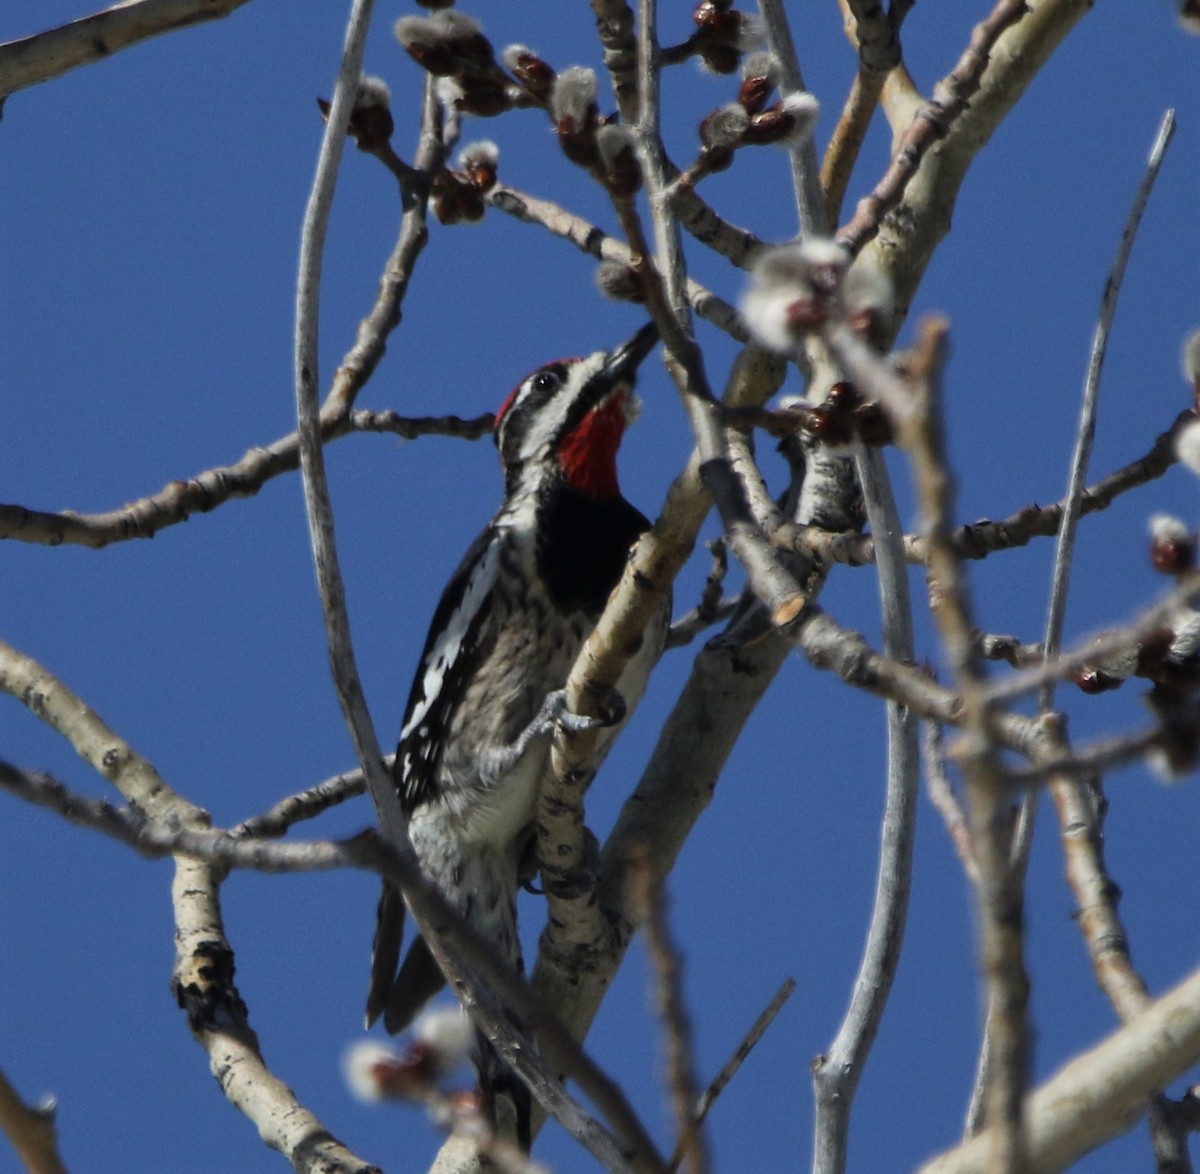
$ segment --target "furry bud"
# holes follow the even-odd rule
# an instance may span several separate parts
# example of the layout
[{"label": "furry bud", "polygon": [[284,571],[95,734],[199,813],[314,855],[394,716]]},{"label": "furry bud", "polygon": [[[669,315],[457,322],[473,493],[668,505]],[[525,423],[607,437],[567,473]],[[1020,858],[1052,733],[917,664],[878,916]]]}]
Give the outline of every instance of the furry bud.
[{"label": "furry bud", "polygon": [[645,292],[637,275],[631,268],[618,262],[607,260],[599,264],[595,272],[595,281],[598,288],[603,295],[613,300],[640,303],[645,302]]},{"label": "furry bud", "polygon": [[894,309],[894,293],[891,281],[881,268],[869,259],[859,256],[846,274],[841,284],[841,298],[847,322],[859,335],[878,345],[882,345],[886,331],[890,327]]},{"label": "furry bud", "polygon": [[1184,341],[1181,351],[1181,365],[1184,378],[1197,392],[1197,396],[1200,397],[1200,330],[1195,330]]},{"label": "furry bud", "polygon": [[699,127],[700,138],[705,147],[717,150],[736,148],[740,144],[750,125],[750,117],[744,106],[739,103],[730,103],[713,111],[704,118]]},{"label": "furry bud", "polygon": [[1196,547],[1196,537],[1182,521],[1168,514],[1154,514],[1150,520],[1151,546],[1150,551],[1152,567],[1163,573],[1176,575],[1189,570],[1195,565]]},{"label": "furry bud", "polygon": [[778,57],[771,51],[761,51],[748,54],[742,65],[741,75],[744,84],[756,81],[766,83],[769,89],[779,85],[781,78],[781,67]]},{"label": "furry bud", "polygon": [[485,192],[495,185],[497,174],[499,149],[495,143],[489,140],[479,140],[464,147],[458,157],[459,168],[476,185]]},{"label": "furry bud", "polygon": [[494,52],[477,21],[456,9],[446,8],[429,17],[409,16],[399,18],[394,27],[395,35],[406,52],[428,72],[436,76],[458,76],[471,66],[482,69],[494,64]]},{"label": "furry bud", "polygon": [[617,124],[606,124],[597,129],[595,139],[598,153],[610,191],[619,196],[629,196],[638,191],[642,183],[642,173],[635,146],[635,139],[628,127]]},{"label": "furry bud", "polygon": [[556,75],[552,67],[534,51],[523,45],[515,44],[507,47],[502,54],[502,61],[505,67],[527,91],[543,102],[549,101],[555,85]]},{"label": "furry bud", "polygon": [[1200,475],[1200,420],[1193,420],[1183,426],[1176,435],[1174,445],[1176,455],[1182,464],[1195,474]]},{"label": "furry bud", "polygon": [[559,143],[567,157],[579,165],[590,168],[598,162],[596,133],[599,117],[596,103],[597,81],[594,71],[583,67],[571,67],[558,75],[551,98],[551,112],[555,122]]},{"label": "furry bud", "polygon": [[850,261],[849,253],[832,239],[815,239],[763,251],[751,267],[751,282],[742,299],[741,310],[750,332],[761,345],[780,353],[792,353],[804,333],[823,327],[836,307],[835,296]]},{"label": "furry bud", "polygon": [[590,68],[575,66],[562,71],[556,79],[551,100],[551,111],[556,121],[560,123],[568,119],[577,125],[583,124],[589,117],[593,117],[597,102],[598,86],[596,74]]},{"label": "furry bud", "polygon": [[789,96],[773,106],[753,116],[745,136],[746,143],[755,145],[776,144],[790,146],[801,144],[811,136],[819,114],[819,103],[813,95],[806,93],[796,93]]}]

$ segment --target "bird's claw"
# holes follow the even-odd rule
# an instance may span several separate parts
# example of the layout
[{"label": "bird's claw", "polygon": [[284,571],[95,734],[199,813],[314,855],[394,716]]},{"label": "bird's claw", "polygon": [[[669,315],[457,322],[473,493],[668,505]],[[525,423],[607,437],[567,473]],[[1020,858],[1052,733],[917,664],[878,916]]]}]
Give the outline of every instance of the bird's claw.
[{"label": "bird's claw", "polygon": [[615,689],[610,691],[602,715],[594,717],[575,713],[568,708],[567,694],[564,688],[549,694],[543,706],[548,722],[556,724],[568,733],[580,733],[617,726],[624,718],[628,709],[624,699]]}]

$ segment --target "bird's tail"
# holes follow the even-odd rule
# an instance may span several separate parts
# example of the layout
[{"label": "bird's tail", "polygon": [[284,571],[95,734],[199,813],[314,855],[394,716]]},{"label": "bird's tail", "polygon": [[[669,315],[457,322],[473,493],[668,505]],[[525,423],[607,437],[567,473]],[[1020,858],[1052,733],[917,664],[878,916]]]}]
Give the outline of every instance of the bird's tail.
[{"label": "bird's tail", "polygon": [[[519,976],[525,972],[517,923],[515,901],[517,878],[515,865],[506,855],[485,851],[472,854],[471,862],[465,870],[468,896],[462,910],[465,919],[492,947],[509,972]],[[527,1087],[482,1032],[477,1030],[474,1061],[482,1100],[498,1134],[512,1140],[527,1152],[531,1139],[531,1097]],[[523,1033],[523,1024],[512,1012],[504,1012],[515,1032]]]},{"label": "bird's tail", "polygon": [[[484,1108],[499,1136],[515,1141],[523,1151],[528,1152],[531,1144],[531,1096],[528,1087],[506,1062],[499,1056],[490,1041],[477,1028],[475,1065]],[[510,1021],[519,1032],[520,1024],[510,1016]]]},{"label": "bird's tail", "polygon": [[[381,1015],[388,1033],[396,1034],[404,1030],[424,1005],[443,985],[445,980],[422,937],[413,939],[403,963],[397,970],[404,920],[404,903],[400,893],[385,882],[379,903],[367,1013],[368,1027]],[[515,905],[516,869],[506,859],[484,847],[455,861],[455,884],[439,883],[444,895],[474,930],[488,942],[510,972],[523,975],[523,959],[517,927]],[[484,1107],[498,1133],[527,1149],[530,1143],[531,1100],[528,1088],[499,1055],[491,1041],[477,1029],[473,1060]],[[515,1030],[522,1031],[521,1021],[506,1013]]]}]

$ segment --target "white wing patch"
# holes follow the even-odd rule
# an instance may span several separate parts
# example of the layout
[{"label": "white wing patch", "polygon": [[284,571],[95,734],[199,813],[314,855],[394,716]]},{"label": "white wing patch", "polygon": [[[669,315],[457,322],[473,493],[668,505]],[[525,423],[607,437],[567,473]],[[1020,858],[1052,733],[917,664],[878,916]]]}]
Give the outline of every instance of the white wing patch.
[{"label": "white wing patch", "polygon": [[[497,544],[491,543],[485,549],[482,556],[471,571],[461,600],[431,649],[425,663],[420,683],[421,696],[401,731],[400,740],[404,741],[423,723],[440,694],[448,671],[461,654],[463,641],[473,620],[495,585],[498,563]],[[421,731],[422,737],[427,735],[427,729]]]}]

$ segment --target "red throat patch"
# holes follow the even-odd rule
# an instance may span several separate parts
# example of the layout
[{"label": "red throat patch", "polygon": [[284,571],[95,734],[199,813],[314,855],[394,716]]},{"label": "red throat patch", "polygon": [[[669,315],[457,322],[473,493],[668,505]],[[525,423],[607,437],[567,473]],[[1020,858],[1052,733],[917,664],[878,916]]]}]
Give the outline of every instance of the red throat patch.
[{"label": "red throat patch", "polygon": [[564,476],[571,487],[592,498],[613,498],[619,496],[616,457],[626,425],[625,406],[627,391],[623,388],[610,394],[600,406],[590,411],[576,428],[560,443],[557,454]]}]

